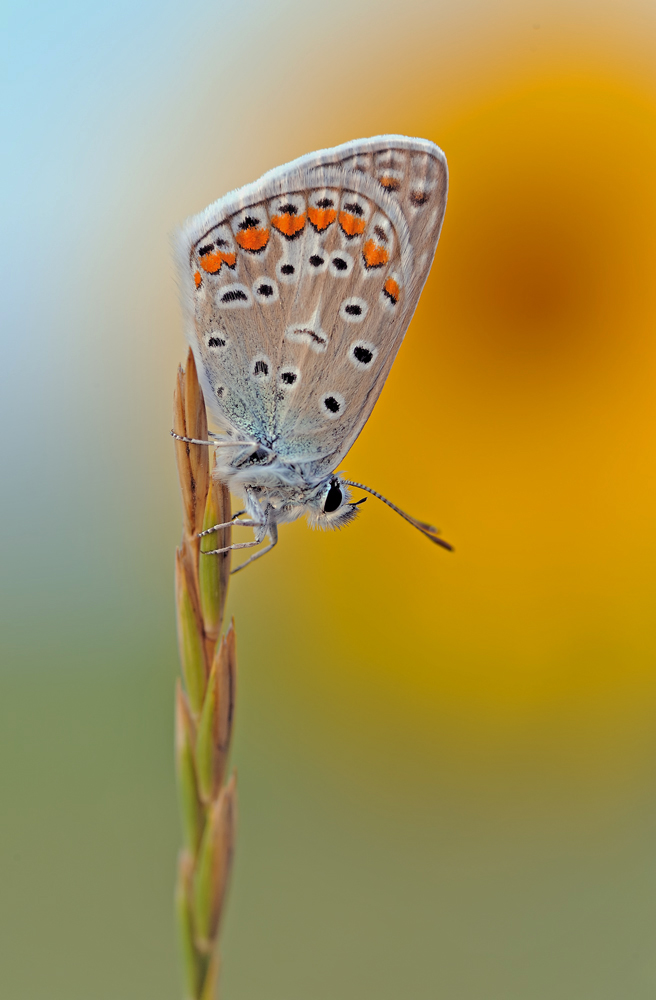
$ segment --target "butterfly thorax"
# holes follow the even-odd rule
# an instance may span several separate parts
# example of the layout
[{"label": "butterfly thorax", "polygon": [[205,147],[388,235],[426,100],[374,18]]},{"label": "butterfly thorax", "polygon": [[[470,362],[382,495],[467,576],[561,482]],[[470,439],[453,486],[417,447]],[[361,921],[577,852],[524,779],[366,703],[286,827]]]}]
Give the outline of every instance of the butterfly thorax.
[{"label": "butterfly thorax", "polygon": [[290,504],[304,504],[322,485],[326,475],[318,475],[310,463],[299,464],[283,460],[273,451],[265,446],[245,448],[229,458],[221,456],[217,462],[216,476],[223,481],[235,492],[243,495],[253,493],[276,508],[281,508]]},{"label": "butterfly thorax", "polygon": [[[251,517],[262,520],[268,517],[277,524],[293,521],[306,514],[314,527],[338,527],[352,519],[357,511],[349,505],[350,491],[332,471],[326,475],[314,462],[295,462],[282,458],[270,449],[262,445],[256,448],[245,448],[230,459],[220,455],[215,470],[216,477],[227,484],[231,490],[241,496]],[[334,503],[336,496],[340,502]]]}]

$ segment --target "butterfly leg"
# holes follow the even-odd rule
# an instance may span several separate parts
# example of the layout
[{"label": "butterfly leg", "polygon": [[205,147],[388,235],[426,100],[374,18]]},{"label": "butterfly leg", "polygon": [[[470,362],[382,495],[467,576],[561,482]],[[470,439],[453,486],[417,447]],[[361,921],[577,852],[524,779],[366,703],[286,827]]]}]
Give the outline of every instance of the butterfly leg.
[{"label": "butterfly leg", "polygon": [[[255,538],[252,542],[236,543],[203,553],[207,555],[221,554],[230,550],[255,547],[261,543],[270,529],[270,515],[272,508],[268,505],[262,519],[257,520],[254,518],[238,522],[236,523],[246,526],[250,526],[254,528]],[[224,527],[232,526],[235,521],[231,521],[224,524],[215,526],[203,532],[199,533],[199,536],[205,535]]]},{"label": "butterfly leg", "polygon": [[242,510],[233,515],[230,521],[220,524],[215,525],[197,534],[199,538],[210,534],[224,528],[233,526],[237,524],[248,527],[258,527],[261,522],[249,519],[241,521],[238,520],[239,516],[247,512]]},{"label": "butterfly leg", "polygon": [[257,442],[247,441],[234,441],[222,438],[218,435],[208,432],[213,440],[207,440],[192,438],[180,435],[172,430],[171,435],[174,439],[186,443],[190,443],[217,448],[222,447],[236,447],[240,448],[253,447],[257,447]]},{"label": "butterfly leg", "polygon": [[231,575],[241,570],[257,559],[271,551],[278,541],[278,532],[276,523],[272,522],[269,526],[269,531],[270,543],[259,552],[254,554],[238,566],[231,570]]},{"label": "butterfly leg", "polygon": [[221,554],[232,550],[255,547],[261,543],[262,539],[260,538],[249,542],[241,543],[234,543],[228,546],[202,552],[203,555],[212,555]]},{"label": "butterfly leg", "polygon": [[[272,516],[273,510],[272,506],[267,506],[263,521],[251,523],[255,530],[255,538],[252,542],[240,543],[234,543],[228,546],[204,553],[206,555],[220,554],[224,552],[233,550],[251,548],[260,544],[268,533],[271,543],[231,571],[233,573],[237,572],[252,562],[270,551],[278,543],[278,534],[276,521]],[[247,524],[243,520],[240,524]]]}]

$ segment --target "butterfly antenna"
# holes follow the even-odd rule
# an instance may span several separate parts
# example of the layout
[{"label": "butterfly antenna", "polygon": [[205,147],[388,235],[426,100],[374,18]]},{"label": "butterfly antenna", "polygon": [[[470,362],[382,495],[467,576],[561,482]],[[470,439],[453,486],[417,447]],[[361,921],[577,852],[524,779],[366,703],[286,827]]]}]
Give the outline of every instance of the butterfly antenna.
[{"label": "butterfly antenna", "polygon": [[453,546],[440,537],[438,529],[431,525],[420,521],[414,518],[405,512],[396,505],[379,493],[363,484],[347,480],[341,480],[344,484],[363,490],[378,498],[433,542],[439,545],[449,551],[453,551]]}]

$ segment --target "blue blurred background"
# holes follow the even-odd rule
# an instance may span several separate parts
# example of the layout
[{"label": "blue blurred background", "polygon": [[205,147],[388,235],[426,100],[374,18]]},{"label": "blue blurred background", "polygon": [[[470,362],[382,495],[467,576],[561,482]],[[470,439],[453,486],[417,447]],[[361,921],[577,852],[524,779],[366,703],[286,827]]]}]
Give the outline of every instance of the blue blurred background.
[{"label": "blue blurred background", "polygon": [[236,867],[223,939],[222,996],[229,1000],[434,1000],[646,1000],[656,993],[656,686],[654,461],[656,338],[656,7],[645,0],[554,3],[491,0],[177,3],[120,0],[112,4],[38,3],[5,7],[3,207],[2,524],[0,723],[0,996],[22,1000],[174,1000],[179,994],[172,889],[179,836],[172,761],[172,699],[177,666],[171,565],[181,523],[170,431],[172,383],[184,349],[170,246],[174,227],[223,193],[300,154],[361,136],[395,131],[434,139],[448,154],[452,188],[433,274],[383,395],[344,468],[417,515],[438,522],[457,553],[439,552],[373,499],[348,531],[324,536],[298,524],[283,529],[279,549],[231,584],[240,663],[235,763],[239,770],[240,822]]}]

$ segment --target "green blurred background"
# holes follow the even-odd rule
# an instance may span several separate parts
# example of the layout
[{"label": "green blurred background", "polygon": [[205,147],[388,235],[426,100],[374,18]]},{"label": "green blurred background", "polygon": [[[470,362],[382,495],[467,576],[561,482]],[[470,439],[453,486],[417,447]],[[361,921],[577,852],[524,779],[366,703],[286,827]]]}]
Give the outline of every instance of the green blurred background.
[{"label": "green blurred background", "polygon": [[447,153],[452,183],[442,241],[416,317],[374,414],[344,465],[348,472],[441,527],[457,553],[438,551],[372,499],[350,529],[330,536],[286,526],[277,551],[232,582],[230,604],[237,621],[240,672],[235,752],[240,788],[238,855],[223,938],[224,1000],[646,1000],[656,995],[656,560],[654,459],[656,339],[656,7],[648,0],[502,0],[160,3],[120,0],[109,5],[60,2],[6,5],[4,206],[2,390],[2,665],[0,677],[0,997],[15,1000],[172,1000],[179,996],[172,890],[179,837],[172,760],[172,697],[177,664],[171,566],[181,518],[169,427],[174,376],[185,353],[169,242],[176,225],[223,193],[298,155],[357,137],[392,131],[430,137]]}]

